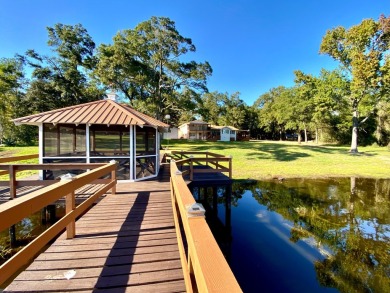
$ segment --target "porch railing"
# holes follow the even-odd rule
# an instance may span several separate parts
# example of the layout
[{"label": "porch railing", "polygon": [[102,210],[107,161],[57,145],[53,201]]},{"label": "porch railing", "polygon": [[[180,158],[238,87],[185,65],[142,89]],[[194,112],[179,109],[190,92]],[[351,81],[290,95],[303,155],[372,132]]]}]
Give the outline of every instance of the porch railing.
[{"label": "porch railing", "polygon": [[[189,174],[191,182],[193,179],[195,173],[228,173],[229,178],[232,178],[232,156],[224,156],[219,154],[208,152],[181,151],[180,151],[171,151],[171,157],[175,159],[176,164],[181,171],[183,171],[183,175]],[[212,168],[193,168],[197,165],[204,165]],[[185,165],[189,166],[188,170],[184,170],[182,166],[187,166]]]},{"label": "porch railing", "polygon": [[[16,192],[18,187],[29,186],[46,186],[50,185],[59,181],[59,179],[55,180],[35,180],[17,179],[16,173],[20,171],[33,170],[86,170],[93,169],[106,165],[102,163],[92,163],[88,164],[82,163],[54,163],[52,164],[20,164],[0,165],[0,169],[9,174],[9,180],[5,181],[0,181],[0,186],[8,186],[10,190],[10,198],[12,199],[16,198]],[[103,178],[90,183],[106,183]]]},{"label": "porch railing", "polygon": [[[117,181],[115,175],[116,163],[110,163],[98,167],[91,171],[76,176],[70,179],[64,179],[58,182],[18,198],[9,201],[0,205],[0,231],[5,230],[23,219],[40,210],[46,206],[64,197],[66,202],[66,215],[41,234],[1,266],[0,267],[0,285],[8,279],[21,268],[30,262],[31,259],[35,256],[54,238],[66,227],[66,238],[73,238],[76,234],[76,229],[75,220],[87,210],[100,196],[104,194],[110,189],[114,194]],[[91,196],[75,208],[75,191],[80,188],[96,180],[111,173],[111,179],[103,179],[106,183],[101,187]],[[42,168],[42,166],[34,166]]]},{"label": "porch railing", "polygon": [[176,163],[173,159],[171,162],[171,193],[175,225],[181,260],[187,292],[243,292],[225,259],[209,228],[204,216],[191,217],[188,209],[196,203],[183,178],[182,173],[178,168]]}]

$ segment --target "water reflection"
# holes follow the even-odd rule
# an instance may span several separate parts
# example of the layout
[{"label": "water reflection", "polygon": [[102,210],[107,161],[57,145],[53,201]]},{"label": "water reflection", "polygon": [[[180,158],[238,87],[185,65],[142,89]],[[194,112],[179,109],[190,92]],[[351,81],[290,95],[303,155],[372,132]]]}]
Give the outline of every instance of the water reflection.
[{"label": "water reflection", "polygon": [[38,212],[33,214],[29,217],[24,219],[8,229],[0,232],[0,265],[39,235],[65,214],[65,207],[64,203],[57,203],[54,205],[50,205]]},{"label": "water reflection", "polygon": [[[339,178],[326,180],[314,180],[302,179],[277,182],[234,183],[232,189],[231,226],[228,260],[244,292],[390,292],[390,180],[375,180],[356,178]],[[218,204],[218,217],[223,218],[226,204]]]}]

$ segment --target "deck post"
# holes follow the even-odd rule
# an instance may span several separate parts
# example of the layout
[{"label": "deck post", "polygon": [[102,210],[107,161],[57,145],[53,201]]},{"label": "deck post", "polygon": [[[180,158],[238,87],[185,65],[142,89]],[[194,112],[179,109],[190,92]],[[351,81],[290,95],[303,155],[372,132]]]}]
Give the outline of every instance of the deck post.
[{"label": "deck post", "polygon": [[229,158],[229,178],[232,179],[232,155],[230,155]]},{"label": "deck post", "polygon": [[10,198],[12,199],[16,198],[16,173],[14,165],[9,165],[9,178],[10,194]]},{"label": "deck post", "polygon": [[193,175],[194,171],[193,164],[193,157],[191,154],[190,159],[190,180],[193,181]]},{"label": "deck post", "polygon": [[[66,195],[66,215],[75,209],[75,193],[73,192]],[[65,238],[70,239],[74,238],[76,233],[75,228],[75,219],[73,219],[66,227],[67,237]]]},{"label": "deck post", "polygon": [[[75,191],[72,191],[72,192],[66,195],[65,198],[65,211],[66,215],[73,211],[75,208]],[[75,221],[76,219],[74,217],[66,227],[66,234],[67,232],[66,238],[69,239],[75,238],[74,237],[76,233],[75,230]],[[62,176],[61,177],[61,181],[72,181],[74,175],[73,175],[69,173]]]},{"label": "deck post", "polygon": [[[116,168],[112,171],[111,172],[111,179],[112,181],[116,181]],[[115,195],[116,193],[116,184],[112,187],[111,192],[111,194]],[[115,160],[111,160],[110,163],[112,164],[116,164],[116,161]]]}]

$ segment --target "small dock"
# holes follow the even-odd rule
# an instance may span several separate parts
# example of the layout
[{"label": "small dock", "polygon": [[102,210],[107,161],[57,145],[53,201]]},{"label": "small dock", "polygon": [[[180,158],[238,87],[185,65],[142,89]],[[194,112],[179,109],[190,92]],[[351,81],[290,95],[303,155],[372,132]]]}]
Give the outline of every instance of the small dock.
[{"label": "small dock", "polygon": [[[0,281],[5,287],[4,292],[217,292],[242,292],[207,224],[204,212],[198,206],[186,183],[184,175],[195,181],[201,176],[210,176],[214,181],[218,173],[230,173],[226,180],[231,180],[231,157],[224,157],[217,154],[205,153],[206,158],[195,158],[191,157],[162,164],[158,177],[136,182],[117,182],[116,177],[117,163],[101,164],[78,164],[77,168],[93,170],[51,184],[21,196],[17,196],[17,188],[31,183],[16,181],[15,170],[22,168],[40,169],[49,165],[9,166],[10,179],[9,183],[11,199],[0,205],[0,230],[4,230],[34,212],[65,197],[65,215],[17,253],[9,260],[0,266]],[[76,206],[77,195],[82,188],[88,189],[91,184],[96,186],[83,202]],[[55,164],[51,168],[76,168],[71,166]],[[199,169],[199,163],[205,163],[207,168]],[[181,171],[178,167],[189,169]],[[189,154],[181,152],[180,156]],[[34,185],[41,185],[40,181]]]},{"label": "small dock", "polygon": [[158,180],[129,183],[118,183],[115,195],[108,194],[86,214],[76,222],[77,234],[74,239],[66,239],[65,233],[61,236],[6,288],[4,292],[35,292],[39,291],[84,292],[98,291],[111,292],[185,292],[185,287],[173,217],[168,172]]}]

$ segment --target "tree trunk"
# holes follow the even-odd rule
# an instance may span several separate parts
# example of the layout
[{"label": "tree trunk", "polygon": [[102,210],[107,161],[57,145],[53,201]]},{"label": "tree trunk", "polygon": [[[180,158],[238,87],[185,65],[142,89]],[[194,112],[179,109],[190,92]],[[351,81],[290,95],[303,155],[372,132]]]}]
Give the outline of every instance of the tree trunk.
[{"label": "tree trunk", "polygon": [[304,127],[305,142],[306,144],[308,142],[307,131],[306,127],[305,129]]},{"label": "tree trunk", "polygon": [[315,143],[318,144],[318,138],[319,134],[318,127],[316,127],[315,130]]},{"label": "tree trunk", "polygon": [[298,144],[301,144],[301,135],[299,130],[298,129],[297,136],[298,140]]},{"label": "tree trunk", "polygon": [[353,153],[358,153],[357,143],[358,137],[358,125],[359,127],[358,118],[358,113],[356,108],[353,112],[353,119],[352,136],[350,152]]}]

